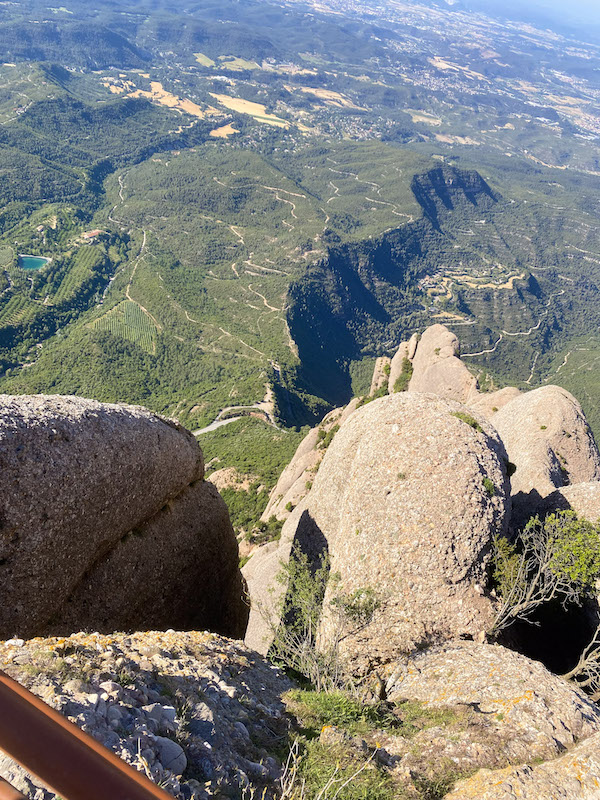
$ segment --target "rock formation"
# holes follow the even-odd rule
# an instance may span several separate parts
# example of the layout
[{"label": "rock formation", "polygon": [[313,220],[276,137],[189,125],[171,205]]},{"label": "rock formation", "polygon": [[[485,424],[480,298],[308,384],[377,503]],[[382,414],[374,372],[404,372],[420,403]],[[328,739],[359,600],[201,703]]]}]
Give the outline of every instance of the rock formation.
[{"label": "rock formation", "polygon": [[473,708],[494,730],[489,730],[496,748],[501,741],[505,756],[508,752],[513,763],[530,759],[553,758],[580,740],[600,732],[600,709],[591,699],[573,685],[551,673],[540,663],[500,646],[473,642],[451,642],[411,656],[407,664],[401,664],[388,683],[388,697],[392,702],[399,698],[419,700],[430,706],[439,707],[462,705]]},{"label": "rock formation", "polygon": [[[280,747],[289,727],[281,695],[293,685],[285,675],[243,645],[212,634],[171,632],[102,635],[78,633],[66,638],[0,642],[0,663],[5,671],[138,770],[150,775],[152,779],[180,800],[204,800],[209,797],[239,797],[241,789],[250,782],[256,787],[273,786],[282,768],[270,753]],[[35,800],[52,800],[56,796],[0,752],[0,776]]]},{"label": "rock formation", "polygon": [[193,436],[181,427],[139,407],[103,404],[74,397],[0,397],[0,470],[3,480],[0,515],[0,636],[29,636],[52,632],[68,633],[79,629],[106,630],[177,626],[207,628],[234,636],[243,636],[248,612],[237,562],[237,546],[226,507],[213,486],[203,480],[204,468],[202,454]]},{"label": "rock formation", "polygon": [[595,523],[600,520],[600,482],[594,481],[562,487],[549,495],[545,498],[543,511],[573,510],[577,515]]},{"label": "rock formation", "polygon": [[600,734],[596,734],[577,745],[559,758],[533,766],[528,764],[496,770],[483,769],[470,778],[458,782],[454,790],[445,796],[444,800],[546,800],[597,800],[600,796]]},{"label": "rock formation", "polygon": [[[371,586],[382,603],[369,624],[344,638],[345,653],[359,672],[369,663],[386,663],[417,646],[441,638],[480,634],[491,622],[492,606],[485,594],[492,539],[506,530],[509,502],[505,451],[494,430],[481,418],[474,419],[463,405],[420,393],[400,393],[377,400],[356,411],[341,428],[328,449],[309,494],[285,524],[280,543],[257,551],[244,570],[254,604],[272,605],[278,595],[269,593],[279,561],[288,557],[293,541],[310,554],[326,549],[331,562],[331,571],[341,576],[334,592],[345,596]],[[247,643],[263,652],[269,646],[258,610],[252,610]],[[325,614],[321,635],[327,637],[337,623]],[[328,587],[323,609],[328,609],[332,591]]]},{"label": "rock formation", "polygon": [[527,517],[541,509],[541,500],[556,489],[566,485],[598,480],[600,476],[600,454],[579,403],[569,392],[559,386],[546,386],[522,394],[512,400],[494,415],[493,422],[505,445],[511,462],[517,467],[511,481],[515,512],[519,518]]},{"label": "rock formation", "polygon": [[427,328],[419,340],[412,360],[413,372],[408,391],[413,392],[433,392],[441,397],[466,403],[477,394],[477,380],[458,357],[459,343],[457,336],[442,325],[437,324]]},{"label": "rock formation", "polygon": [[487,417],[493,423],[495,414],[505,406],[509,402],[517,397],[522,393],[515,387],[506,387],[492,392],[483,392],[471,397],[469,401],[470,407]]},{"label": "rock formation", "polygon": [[268,505],[261,517],[261,521],[267,521],[273,516],[280,520],[285,520],[291,513],[289,507],[295,508],[307,494],[327,448],[327,436],[333,436],[339,427],[344,424],[356,409],[359,401],[356,397],[346,407],[333,410],[326,415],[318,427],[311,429],[299,446],[291,461],[283,471],[275,487],[271,493]]},{"label": "rock formation", "polygon": [[369,393],[371,396],[388,384],[389,376],[388,370],[391,370],[391,358],[384,356],[376,359],[372,380]]},{"label": "rock formation", "polygon": [[405,359],[410,361],[409,356],[410,343],[407,341],[401,343],[398,348],[390,363],[390,371],[388,385],[388,394],[394,394],[396,382],[400,377],[403,371]]}]

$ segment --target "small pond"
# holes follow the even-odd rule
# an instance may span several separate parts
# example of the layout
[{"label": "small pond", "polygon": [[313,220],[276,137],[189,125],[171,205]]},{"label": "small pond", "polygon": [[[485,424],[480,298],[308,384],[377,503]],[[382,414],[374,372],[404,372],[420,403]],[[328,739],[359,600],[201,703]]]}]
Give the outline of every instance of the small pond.
[{"label": "small pond", "polygon": [[26,270],[39,270],[52,260],[46,257],[18,254],[18,266]]}]

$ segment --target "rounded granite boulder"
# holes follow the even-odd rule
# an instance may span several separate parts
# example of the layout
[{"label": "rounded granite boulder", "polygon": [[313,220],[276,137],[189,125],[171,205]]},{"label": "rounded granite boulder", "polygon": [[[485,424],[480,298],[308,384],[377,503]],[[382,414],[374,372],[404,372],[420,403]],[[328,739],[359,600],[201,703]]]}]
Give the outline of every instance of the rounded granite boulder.
[{"label": "rounded granite boulder", "polygon": [[549,385],[518,395],[493,415],[493,422],[505,445],[511,462],[517,467],[511,481],[517,523],[542,510],[544,498],[556,489],[567,485],[600,480],[600,454],[579,402],[567,391],[561,387]]},{"label": "rounded granite boulder", "polygon": [[254,554],[245,571],[253,604],[247,641],[253,646],[265,650],[270,642],[257,607],[273,607],[278,590],[275,575],[281,560],[287,560],[294,542],[312,557],[320,551],[328,553],[331,573],[338,579],[329,583],[325,599],[320,634],[323,642],[338,634],[339,618],[330,612],[332,599],[362,595],[375,598],[376,611],[367,623],[350,627],[343,634],[342,647],[353,671],[361,672],[374,665],[387,663],[425,643],[461,636],[477,636],[487,629],[493,617],[493,605],[486,592],[494,536],[505,533],[510,502],[505,449],[493,428],[482,417],[474,417],[464,405],[427,394],[400,393],[381,398],[357,410],[339,430],[328,449],[309,494],[285,524],[280,542]]},{"label": "rounded granite boulder", "polygon": [[48,632],[67,633],[84,628],[102,630],[186,626],[203,627],[232,635],[243,636],[247,617],[236,542],[225,505],[212,486],[204,481],[203,455],[193,435],[175,423],[140,407],[106,404],[71,396],[0,396],[0,474],[2,482],[0,501],[0,638],[34,636]]}]

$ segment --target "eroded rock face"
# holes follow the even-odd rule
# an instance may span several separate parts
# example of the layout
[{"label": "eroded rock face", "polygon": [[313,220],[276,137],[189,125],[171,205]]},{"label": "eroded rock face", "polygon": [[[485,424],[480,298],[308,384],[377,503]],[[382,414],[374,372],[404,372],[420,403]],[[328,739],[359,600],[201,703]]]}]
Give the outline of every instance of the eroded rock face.
[{"label": "eroded rock face", "polygon": [[289,505],[295,508],[308,493],[326,450],[325,444],[319,431],[323,431],[325,435],[335,432],[351,415],[357,409],[358,398],[354,398],[346,407],[332,410],[325,416],[320,425],[310,430],[297,449],[291,461],[283,471],[275,487],[272,491],[267,507],[261,517],[261,521],[267,521],[273,516],[280,520],[286,520],[290,514]]},{"label": "eroded rock face", "polygon": [[388,386],[388,393],[393,395],[396,382],[402,373],[404,360],[408,359],[409,347],[409,341],[401,343],[398,348],[390,363],[390,372]]},{"label": "eroded rock face", "polygon": [[508,750],[512,762],[554,757],[581,740],[600,731],[600,709],[591,699],[569,682],[551,673],[540,663],[500,646],[465,641],[449,643],[412,656],[406,664],[400,664],[388,684],[388,696],[391,701],[401,698],[419,700],[431,706],[440,707],[462,705],[475,709],[490,725],[488,742],[496,749]]},{"label": "eroded rock face", "polygon": [[482,769],[470,778],[460,781],[451,793],[446,795],[444,800],[546,800],[598,800],[600,796],[600,732],[573,747],[573,748],[559,758],[534,766],[528,764],[497,770]]},{"label": "eroded rock face", "polygon": [[595,523],[600,520],[600,482],[594,481],[562,487],[549,495],[545,498],[544,511],[567,510],[571,509],[579,516]]},{"label": "eroded rock face", "polygon": [[190,432],[139,407],[103,404],[74,397],[48,396],[13,397],[0,395],[0,471],[3,487],[0,503],[0,636],[30,636],[52,631],[65,633],[85,627],[96,629],[190,626],[205,627],[236,636],[243,635],[247,613],[237,561],[237,546],[225,506],[214,488],[203,481],[204,465],[201,451]]},{"label": "eroded rock face", "polygon": [[459,350],[459,342],[457,336],[440,323],[427,328],[418,342],[412,361],[413,373],[409,386],[408,392],[433,392],[441,397],[466,403],[477,394],[477,380],[469,371],[465,364],[458,358]]},{"label": "eroded rock face", "polygon": [[493,422],[505,445],[511,462],[515,464],[517,469],[511,480],[516,516],[522,519],[542,509],[542,499],[558,488],[571,484],[595,481],[600,478],[600,454],[579,403],[569,392],[559,386],[545,386],[520,395],[512,400],[494,415]]},{"label": "eroded rock face", "polygon": [[388,384],[389,375],[385,373],[391,368],[391,358],[383,356],[376,360],[369,393],[371,396],[384,386]]},{"label": "eroded rock face", "polygon": [[[424,642],[464,635],[477,635],[489,625],[493,611],[485,590],[493,536],[505,532],[509,505],[505,450],[493,429],[481,418],[474,420],[464,406],[431,395],[402,393],[376,400],[355,412],[336,435],[324,458],[310,493],[286,522],[280,543],[254,555],[245,569],[253,604],[270,604],[276,600],[275,565],[287,557],[294,541],[306,552],[328,551],[332,571],[341,577],[334,590],[328,588],[324,608],[330,604],[332,591],[343,595],[371,587],[381,602],[371,623],[344,638],[344,649],[355,671],[363,671],[370,664],[387,663]],[[247,642],[259,650],[269,646],[264,632],[252,611]],[[328,638],[337,622],[325,614],[320,635]]]},{"label": "eroded rock face", "polygon": [[502,409],[506,404],[514,399],[521,394],[520,390],[515,387],[505,387],[494,392],[482,393],[470,398],[469,405],[475,410],[487,417],[493,424],[496,413]]}]

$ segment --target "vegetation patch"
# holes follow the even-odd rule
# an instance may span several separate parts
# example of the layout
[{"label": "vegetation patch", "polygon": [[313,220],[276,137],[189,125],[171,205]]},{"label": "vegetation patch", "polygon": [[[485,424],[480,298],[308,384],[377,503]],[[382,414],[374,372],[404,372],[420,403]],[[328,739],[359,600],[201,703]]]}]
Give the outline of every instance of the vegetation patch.
[{"label": "vegetation patch", "polygon": [[450,412],[452,416],[456,417],[471,427],[478,432],[483,432],[482,428],[478,421],[471,415],[466,412],[458,411]]},{"label": "vegetation patch", "polygon": [[409,383],[412,377],[413,371],[413,363],[405,356],[402,361],[401,371],[394,384],[393,389],[394,393],[407,391]]},{"label": "vegetation patch", "polygon": [[492,480],[488,477],[484,477],[483,482],[484,487],[488,495],[492,498],[496,493],[496,488]]}]

